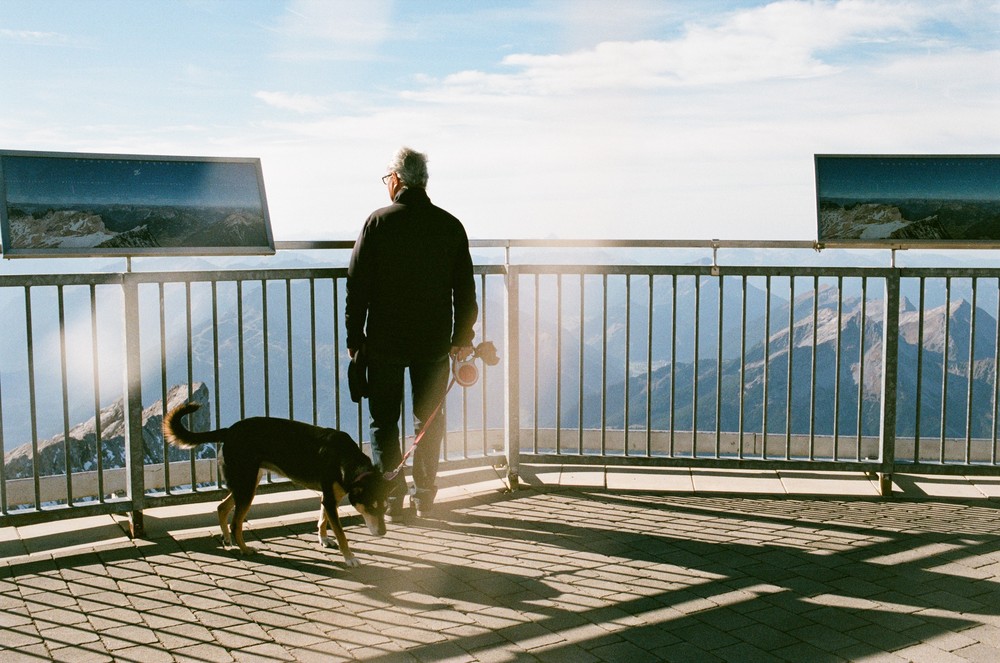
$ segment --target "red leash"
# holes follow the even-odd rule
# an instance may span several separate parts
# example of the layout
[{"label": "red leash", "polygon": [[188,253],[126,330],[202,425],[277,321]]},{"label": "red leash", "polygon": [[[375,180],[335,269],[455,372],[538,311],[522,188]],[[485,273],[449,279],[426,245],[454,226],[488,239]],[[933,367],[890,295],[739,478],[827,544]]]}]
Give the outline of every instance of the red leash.
[{"label": "red leash", "polygon": [[442,398],[432,413],[425,422],[420,432],[416,437],[413,443],[403,456],[399,465],[393,471],[384,473],[385,480],[390,481],[396,478],[405,466],[407,460],[413,453],[426,432],[442,409],[449,392],[456,382],[456,378],[453,376]]}]

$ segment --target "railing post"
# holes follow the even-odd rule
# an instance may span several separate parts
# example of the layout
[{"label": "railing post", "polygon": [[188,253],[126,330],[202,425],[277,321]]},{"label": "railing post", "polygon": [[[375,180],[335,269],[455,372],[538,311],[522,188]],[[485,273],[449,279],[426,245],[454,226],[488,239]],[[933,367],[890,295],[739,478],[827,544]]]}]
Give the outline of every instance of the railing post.
[{"label": "railing post", "polygon": [[503,356],[504,360],[506,388],[505,393],[505,419],[504,450],[508,464],[508,477],[511,490],[518,490],[520,437],[519,366],[519,320],[518,315],[519,293],[518,287],[519,275],[516,267],[511,266],[508,259],[506,266],[505,285],[506,294],[504,308],[506,327]]},{"label": "railing post", "polygon": [[131,502],[132,509],[130,513],[130,534],[134,539],[144,536],[144,529],[142,513],[145,491],[143,428],[142,423],[141,364],[139,322],[138,283],[125,274],[123,278],[125,356],[125,382],[126,388],[124,414],[125,418],[125,455],[128,497]]},{"label": "railing post", "polygon": [[880,419],[881,469],[879,473],[879,492],[884,497],[892,497],[892,475],[895,464],[895,450],[899,332],[900,279],[899,270],[893,270],[892,274],[885,279],[885,300],[883,318],[882,394],[881,413]]}]

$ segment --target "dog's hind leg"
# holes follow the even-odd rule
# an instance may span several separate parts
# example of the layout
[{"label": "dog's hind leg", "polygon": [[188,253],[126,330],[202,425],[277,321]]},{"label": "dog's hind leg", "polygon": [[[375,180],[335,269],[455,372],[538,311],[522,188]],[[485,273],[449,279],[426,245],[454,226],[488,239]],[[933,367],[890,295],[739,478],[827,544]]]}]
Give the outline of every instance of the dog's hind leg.
[{"label": "dog's hind leg", "polygon": [[236,483],[231,483],[230,487],[232,491],[231,496],[234,503],[232,527],[232,537],[243,555],[248,555],[254,553],[253,549],[246,545],[243,534],[244,522],[254,498],[257,484],[264,472],[260,471],[254,478],[252,482]]},{"label": "dog's hind leg", "polygon": [[331,521],[328,517],[325,506],[321,503],[319,509],[317,526],[319,546],[329,548],[334,546],[333,542],[327,535],[328,528],[333,525]]},{"label": "dog's hind leg", "polygon": [[243,524],[251,505],[250,501],[240,503],[239,501],[235,506],[232,528],[233,537],[242,554],[247,555],[253,554],[256,551],[245,544],[243,533]]},{"label": "dog's hind leg", "polygon": [[325,524],[329,524],[333,529],[339,549],[345,559],[345,565],[349,567],[360,567],[360,562],[354,555],[350,549],[347,538],[337,512],[338,501],[332,487],[324,487],[321,507],[320,526],[320,537],[321,545],[329,546],[329,541],[325,536]]},{"label": "dog's hind leg", "polygon": [[232,545],[232,539],[228,521],[229,514],[233,511],[235,505],[235,501],[231,492],[217,507],[218,518],[224,547],[228,547]]}]

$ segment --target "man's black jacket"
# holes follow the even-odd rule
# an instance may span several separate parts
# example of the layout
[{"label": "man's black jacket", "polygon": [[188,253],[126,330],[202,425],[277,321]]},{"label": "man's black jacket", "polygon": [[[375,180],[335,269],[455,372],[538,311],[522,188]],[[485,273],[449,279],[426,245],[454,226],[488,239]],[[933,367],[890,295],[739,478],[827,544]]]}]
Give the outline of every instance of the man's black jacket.
[{"label": "man's black jacket", "polygon": [[354,247],[347,277],[346,312],[347,346],[355,351],[365,344],[369,354],[406,363],[441,358],[454,346],[469,346],[474,336],[473,326],[478,314],[472,263],[465,229],[456,217],[432,204],[423,188],[407,188],[400,192],[392,205],[375,211],[368,218]]}]

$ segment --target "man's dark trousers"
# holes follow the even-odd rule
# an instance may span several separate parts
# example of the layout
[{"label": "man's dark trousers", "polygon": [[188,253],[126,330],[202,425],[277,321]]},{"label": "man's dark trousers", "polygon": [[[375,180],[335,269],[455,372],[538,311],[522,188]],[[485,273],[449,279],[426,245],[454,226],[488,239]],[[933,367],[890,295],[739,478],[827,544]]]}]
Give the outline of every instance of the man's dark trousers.
[{"label": "man's dark trousers", "polygon": [[[404,370],[409,367],[416,433],[420,433],[426,421],[431,417],[446,393],[450,366],[448,354],[436,360],[405,363],[373,355],[369,355],[368,378],[373,462],[381,472],[391,472],[401,463],[402,453],[399,425],[404,389]],[[412,475],[416,490],[415,497],[433,500],[441,443],[445,429],[445,416],[439,413],[421,439],[414,453]],[[405,477],[400,473],[390,494],[390,500],[401,500],[405,490]]]}]

